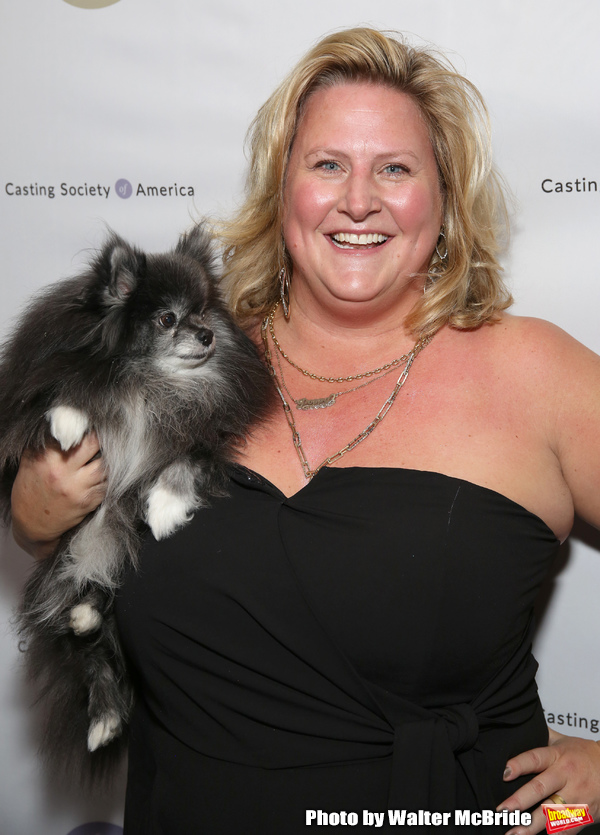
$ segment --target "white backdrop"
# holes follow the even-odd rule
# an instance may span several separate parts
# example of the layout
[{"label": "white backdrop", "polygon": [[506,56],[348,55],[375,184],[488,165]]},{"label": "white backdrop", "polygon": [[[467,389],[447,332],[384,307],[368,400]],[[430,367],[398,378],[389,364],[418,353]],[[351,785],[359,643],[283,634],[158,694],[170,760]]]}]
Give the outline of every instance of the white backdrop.
[{"label": "white backdrop", "polygon": [[[397,29],[440,46],[484,93],[492,113],[497,161],[517,199],[512,246],[505,264],[519,313],[550,319],[600,353],[597,235],[600,218],[600,121],[597,92],[600,85],[600,4],[583,0],[373,0],[368,4],[354,0],[217,0],[115,0],[104,9],[100,0],[3,0],[0,9],[0,81],[2,92],[0,211],[2,331],[6,330],[14,313],[36,288],[76,271],[110,226],[142,247],[157,251],[171,246],[194,217],[227,213],[240,195],[244,166],[243,144],[246,128],[260,104],[300,55],[327,30],[362,24]],[[36,725],[29,692],[20,678],[18,652],[9,619],[31,561],[5,536],[0,542],[0,834],[7,835],[117,835],[121,824],[122,780],[108,797],[84,798],[77,789],[57,784],[36,758]],[[539,683],[549,719],[559,731],[574,725],[580,734],[600,740],[597,590],[600,586],[600,535],[581,524],[565,547],[541,602],[537,655],[541,665]],[[167,194],[152,196],[148,189],[164,186]]]}]

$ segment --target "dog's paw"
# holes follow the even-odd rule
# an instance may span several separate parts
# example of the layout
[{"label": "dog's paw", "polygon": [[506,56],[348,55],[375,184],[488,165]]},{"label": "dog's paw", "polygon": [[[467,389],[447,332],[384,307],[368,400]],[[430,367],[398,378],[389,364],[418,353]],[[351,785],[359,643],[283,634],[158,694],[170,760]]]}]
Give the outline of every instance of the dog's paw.
[{"label": "dog's paw", "polygon": [[148,497],[146,520],[154,536],[158,540],[167,537],[191,520],[194,511],[198,505],[162,486],[155,486],[151,491]]},{"label": "dog's paw", "polygon": [[87,417],[83,412],[69,406],[55,406],[45,414],[50,424],[50,431],[53,436],[59,443],[62,449],[65,451],[80,443],[89,427],[89,422]]},{"label": "dog's paw", "polygon": [[87,742],[88,750],[92,752],[107,744],[119,734],[121,730],[121,720],[117,713],[106,713],[99,718],[92,722],[89,728]]},{"label": "dog's paw", "polygon": [[102,617],[98,610],[89,604],[83,603],[71,608],[70,615],[69,626],[76,635],[85,635],[98,629],[102,622]]}]

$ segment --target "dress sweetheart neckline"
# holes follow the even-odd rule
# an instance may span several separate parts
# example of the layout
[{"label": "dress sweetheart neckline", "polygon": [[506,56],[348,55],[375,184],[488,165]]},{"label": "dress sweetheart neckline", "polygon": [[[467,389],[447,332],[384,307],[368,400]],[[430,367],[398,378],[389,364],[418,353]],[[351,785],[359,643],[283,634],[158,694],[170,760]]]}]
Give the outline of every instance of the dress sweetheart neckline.
[{"label": "dress sweetheart neckline", "polygon": [[298,490],[289,496],[266,477],[254,470],[239,463],[233,463],[232,468],[250,475],[268,487],[286,501],[292,501],[308,491],[313,483],[320,480],[321,473],[362,472],[370,471],[395,472],[419,475],[429,475],[467,485],[494,495],[507,502],[540,523],[560,545],[560,540],[551,528],[540,516],[504,494],[494,489],[460,477],[450,475],[433,470],[423,470],[409,467],[367,466],[333,467],[322,467],[316,475]]}]

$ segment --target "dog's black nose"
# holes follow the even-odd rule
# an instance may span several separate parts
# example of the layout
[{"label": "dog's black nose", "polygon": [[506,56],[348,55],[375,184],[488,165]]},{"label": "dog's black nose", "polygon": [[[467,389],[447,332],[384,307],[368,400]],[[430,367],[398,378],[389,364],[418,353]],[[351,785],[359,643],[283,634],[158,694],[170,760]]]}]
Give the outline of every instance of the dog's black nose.
[{"label": "dog's black nose", "polygon": [[202,328],[198,330],[196,336],[197,340],[205,347],[209,347],[213,341],[214,335],[210,329],[206,328]]}]

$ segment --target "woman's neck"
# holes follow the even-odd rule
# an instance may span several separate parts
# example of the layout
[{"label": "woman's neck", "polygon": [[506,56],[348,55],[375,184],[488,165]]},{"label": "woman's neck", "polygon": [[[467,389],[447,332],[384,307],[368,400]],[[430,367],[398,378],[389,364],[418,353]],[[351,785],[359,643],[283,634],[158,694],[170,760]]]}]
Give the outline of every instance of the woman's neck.
[{"label": "woman's neck", "polygon": [[398,305],[389,311],[373,313],[372,306],[345,303],[328,307],[317,307],[300,299],[292,299],[290,320],[286,321],[279,306],[273,319],[273,328],[282,349],[303,367],[308,366],[320,374],[342,376],[379,365],[411,350],[416,340],[415,336],[405,328],[404,321],[413,304],[413,298],[406,305]]}]

